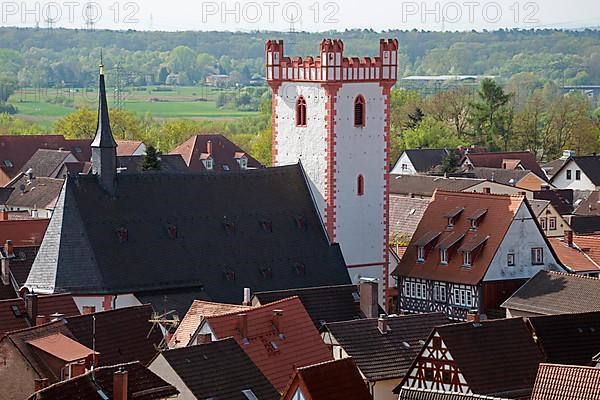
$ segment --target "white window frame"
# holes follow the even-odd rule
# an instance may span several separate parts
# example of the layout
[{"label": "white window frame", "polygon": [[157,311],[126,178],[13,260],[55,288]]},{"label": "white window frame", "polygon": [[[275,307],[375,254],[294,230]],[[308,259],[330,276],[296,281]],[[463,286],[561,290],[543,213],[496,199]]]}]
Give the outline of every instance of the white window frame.
[{"label": "white window frame", "polygon": [[421,263],[425,261],[425,250],[424,246],[418,246],[417,249],[417,262],[419,262]]},{"label": "white window frame", "polygon": [[238,159],[238,163],[241,169],[243,170],[247,169],[248,165],[248,161],[247,157],[243,156]]},{"label": "white window frame", "polygon": [[440,264],[445,265],[449,264],[448,263],[448,249],[442,248],[440,248]]},{"label": "white window frame", "polygon": [[546,217],[541,217],[540,219],[540,223],[541,229],[545,231],[547,228],[547,224]]},{"label": "white window frame", "polygon": [[214,163],[212,159],[206,159],[202,161],[204,165],[207,170],[212,170],[214,167]]},{"label": "white window frame", "polygon": [[543,265],[544,261],[543,260],[543,250],[542,246],[537,248],[532,248],[531,251],[532,260],[531,261],[532,265]]},{"label": "white window frame", "polygon": [[549,217],[548,220],[548,229],[551,230],[556,230],[557,228],[557,218],[555,217]]},{"label": "white window frame", "polygon": [[463,265],[464,267],[468,267],[472,266],[472,255],[470,251],[464,251],[463,254]]},{"label": "white window frame", "polygon": [[515,255],[514,253],[508,253],[507,256],[507,266],[515,266],[516,262]]}]

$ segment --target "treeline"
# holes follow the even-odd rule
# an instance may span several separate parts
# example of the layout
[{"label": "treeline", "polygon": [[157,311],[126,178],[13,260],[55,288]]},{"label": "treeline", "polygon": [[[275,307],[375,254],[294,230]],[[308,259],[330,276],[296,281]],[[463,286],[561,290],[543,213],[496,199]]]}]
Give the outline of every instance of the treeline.
[{"label": "treeline", "polygon": [[559,87],[552,82],[524,85],[516,78],[503,87],[492,79],[484,79],[474,95],[469,87],[459,87],[424,98],[414,92],[397,90],[392,92],[392,159],[396,160],[402,150],[408,148],[453,148],[472,145],[481,146],[493,151],[531,150],[538,160],[547,161],[559,157],[564,149],[573,149],[580,155],[592,154],[600,149],[600,109],[594,110],[588,97],[578,93],[563,94]]},{"label": "treeline", "polygon": [[82,86],[94,81],[102,48],[107,68],[118,68],[135,85],[168,83],[185,85],[201,83],[209,74],[228,74],[232,82],[246,83],[264,74],[264,41],[269,38],[284,39],[286,43],[286,52],[291,55],[316,55],[319,41],[324,37],[339,37],[345,41],[347,54],[360,56],[377,55],[379,37],[396,37],[400,41],[399,75],[465,74],[494,75],[508,79],[518,73],[531,72],[544,81],[553,80],[568,84],[590,84],[600,82],[600,32],[595,30],[573,31],[549,30],[504,30],[489,32],[441,32],[349,30],[342,32],[309,33],[251,32],[182,32],[92,31],[59,29],[0,28],[0,83],[33,86],[73,85]]}]

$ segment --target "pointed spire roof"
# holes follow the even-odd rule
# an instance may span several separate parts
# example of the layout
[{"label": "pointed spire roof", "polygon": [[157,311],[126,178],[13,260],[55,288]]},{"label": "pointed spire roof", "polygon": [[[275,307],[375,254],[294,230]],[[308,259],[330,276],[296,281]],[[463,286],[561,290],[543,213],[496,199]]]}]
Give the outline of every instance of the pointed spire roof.
[{"label": "pointed spire roof", "polygon": [[99,96],[98,119],[96,135],[90,147],[107,148],[116,148],[117,146],[111,131],[109,117],[108,107],[106,95],[104,72],[104,67],[101,56],[99,83]]}]

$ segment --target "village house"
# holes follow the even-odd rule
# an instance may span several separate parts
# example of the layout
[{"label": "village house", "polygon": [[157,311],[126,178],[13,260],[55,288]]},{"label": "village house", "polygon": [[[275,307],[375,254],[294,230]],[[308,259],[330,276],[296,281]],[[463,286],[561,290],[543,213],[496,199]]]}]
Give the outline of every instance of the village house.
[{"label": "village house", "polygon": [[519,289],[501,305],[506,309],[506,317],[523,317],[600,311],[600,304],[598,300],[600,296],[600,279],[578,275],[545,271],[540,271]]},{"label": "village house", "polygon": [[476,153],[466,153],[460,163],[461,168],[466,172],[474,168],[493,168],[513,170],[524,170],[531,171],[541,179],[546,180],[546,175],[537,162],[533,154],[528,151],[518,151],[514,152],[498,152]]},{"label": "village house", "polygon": [[163,351],[151,362],[148,369],[178,389],[179,393],[178,400],[230,399],[247,400],[255,399],[266,400],[277,400],[281,397],[278,392],[233,338],[226,338],[222,340],[210,341],[202,344]]},{"label": "village house", "polygon": [[600,190],[600,156],[582,156],[570,157],[555,173],[552,177],[551,182],[556,188],[590,191]]},{"label": "village house", "polygon": [[541,269],[565,271],[539,226],[524,196],[513,196],[450,192],[438,190],[434,195],[407,249],[394,274],[398,277],[399,299],[399,308],[402,312],[415,313],[441,311],[453,319],[466,320],[468,312],[472,311],[488,318],[504,316],[499,306],[526,281]]},{"label": "village house", "polygon": [[293,378],[288,384],[281,397],[281,400],[336,400],[341,399],[364,400],[373,400],[356,366],[351,358],[346,358],[304,367],[297,368]]},{"label": "village house", "polygon": [[478,167],[469,169],[465,175],[471,177],[477,178],[512,186],[530,191],[536,191],[548,186],[549,185],[547,181],[531,171],[518,169],[489,168],[487,167]]},{"label": "village house", "polygon": [[559,237],[563,237],[566,232],[570,232],[570,228],[567,222],[559,212],[557,211],[549,200],[538,200],[535,199],[529,200],[529,204],[533,212],[539,223],[540,227],[546,236],[550,238]]},{"label": "village house", "polygon": [[390,172],[392,174],[426,174],[434,172],[435,168],[440,166],[446,157],[450,154],[447,149],[408,149],[403,151],[403,152]]},{"label": "village house", "polygon": [[196,172],[216,172],[241,171],[264,168],[258,161],[224,136],[220,134],[203,134],[201,135],[194,135],[174,149],[170,154],[181,156],[191,171]]},{"label": "village house", "polygon": [[233,337],[237,343],[277,390],[282,391],[294,374],[294,368],[315,364],[333,359],[298,297],[292,297],[287,299],[248,309],[219,315],[205,317],[190,343],[192,345]]},{"label": "village house", "polygon": [[[343,284],[350,283],[348,272],[339,246],[329,240],[314,203],[302,165],[298,164],[275,168],[250,170],[241,173],[199,174],[116,174],[116,145],[110,127],[104,80],[101,74],[98,130],[92,146],[93,174],[68,176],[57,200],[54,213],[25,285],[27,290],[45,294],[71,292],[78,303],[96,307],[97,311],[151,302],[159,309],[163,308],[165,295],[181,305],[178,311],[182,316],[194,299],[241,304],[243,289],[248,287],[255,291]],[[156,261],[159,254],[168,256],[168,263]],[[239,197],[231,193],[245,193]]]},{"label": "village house", "polygon": [[398,394],[402,388],[413,388],[518,399],[527,399],[531,393],[539,363],[544,362],[544,355],[538,347],[524,319],[500,319],[495,320],[438,326],[432,331],[410,366],[407,373],[394,391]]},{"label": "village house", "polygon": [[325,324],[321,330],[322,339],[330,348],[335,360],[351,357],[356,364],[372,395],[375,400],[389,400],[397,398],[392,391],[403,377],[431,331],[436,326],[446,324],[450,322],[447,317],[440,313],[430,314],[381,317]]},{"label": "village house", "polygon": [[[27,400],[89,400],[93,399],[130,400],[155,400],[180,399],[177,389],[157,376],[139,362],[132,362],[109,366],[100,367],[68,380],[62,381],[41,389],[30,396]],[[48,382],[40,382],[42,386]]]},{"label": "village house", "polygon": [[[145,365],[155,356],[156,349],[163,341],[163,335],[160,327],[150,321],[153,311],[149,305],[97,313],[93,313],[94,309],[86,309],[86,315],[67,317],[59,315],[51,316],[52,320],[33,327],[7,333],[0,341],[0,352],[2,356],[0,363],[0,381],[7,383],[3,388],[3,399],[23,399],[40,389],[40,383],[44,386],[75,377],[91,369],[91,365],[108,366],[133,361],[139,361]],[[119,334],[114,333],[117,326]]]},{"label": "village house", "polygon": [[10,211],[25,211],[33,218],[44,218],[49,219],[52,215],[56,206],[56,202],[63,186],[64,180],[60,178],[38,177],[32,174],[21,173],[16,175],[14,179],[7,184],[6,190],[10,190],[10,194],[4,199],[0,205],[4,209]]},{"label": "village house", "polygon": [[600,369],[585,366],[563,365],[542,363],[540,365],[531,397],[531,400],[554,400],[558,399],[585,400],[600,398]]},{"label": "village house", "polygon": [[541,167],[544,171],[550,180],[556,172],[560,169],[569,158],[576,156],[576,151],[570,150],[564,150],[560,158],[541,164]]}]

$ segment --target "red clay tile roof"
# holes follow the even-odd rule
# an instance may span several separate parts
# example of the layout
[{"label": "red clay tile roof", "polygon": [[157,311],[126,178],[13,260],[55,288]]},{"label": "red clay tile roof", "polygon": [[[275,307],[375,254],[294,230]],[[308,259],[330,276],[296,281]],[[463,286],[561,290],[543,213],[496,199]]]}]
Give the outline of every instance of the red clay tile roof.
[{"label": "red clay tile roof", "polygon": [[25,304],[23,300],[19,298],[4,300],[0,301],[0,336],[2,336],[8,332],[23,329],[30,326],[26,317],[26,313]]},{"label": "red clay tile roof", "polygon": [[240,167],[236,158],[236,153],[244,153],[248,160],[248,168],[262,168],[263,166],[256,160],[224,136],[219,134],[203,134],[193,136],[173,150],[170,154],[180,154],[184,159],[191,171],[207,171],[202,162],[202,156],[207,154],[207,144],[210,140],[212,144],[212,151],[211,155],[214,161],[214,171],[227,171],[223,166],[227,165],[230,171],[240,171]]},{"label": "red clay tile roof", "polygon": [[467,394],[448,392],[433,390],[414,388],[402,388],[398,400],[509,400],[496,397],[492,397],[475,394]]},{"label": "red clay tile roof", "polygon": [[138,148],[143,145],[143,141],[131,140],[116,140],[117,146],[117,156],[129,156],[133,155]]},{"label": "red clay tile roof", "polygon": [[569,247],[567,243],[563,239],[557,238],[549,238],[550,243],[561,263],[575,273],[590,272],[600,272],[600,266],[595,262],[585,253],[576,247]]},{"label": "red clay tile roof", "polygon": [[600,399],[600,369],[591,367],[548,364],[540,364],[532,394],[531,400],[596,400]]},{"label": "red clay tile roof", "polygon": [[[230,313],[217,316],[208,317],[204,320],[211,328],[217,339],[233,337],[240,346],[263,373],[276,389],[281,390],[285,387],[294,372],[294,368],[318,363],[332,359],[329,349],[325,345],[298,297],[294,297],[246,310],[248,331],[247,344],[238,329],[238,312]],[[274,310],[283,310],[281,332],[277,332],[272,320]]]},{"label": "red clay tile roof", "polygon": [[41,243],[49,223],[49,219],[33,219],[29,220],[14,220],[0,221],[0,244],[4,244],[7,240],[11,240],[14,246],[24,247],[35,246],[39,246]]},{"label": "red clay tile roof", "polygon": [[[483,278],[517,211],[525,199],[521,196],[494,195],[478,193],[448,192],[438,190],[434,195],[405,253],[394,274],[419,278],[468,284],[478,284]],[[439,263],[439,257],[436,251],[432,250],[436,244],[444,241],[456,232],[464,233],[465,237],[454,246],[454,250],[449,252],[449,264],[442,267]],[[456,251],[457,246],[466,246],[470,248],[476,246],[478,249],[471,268],[462,268],[463,260],[462,255]],[[414,243],[428,239],[438,233],[442,232],[440,236],[426,247],[426,257],[424,263],[417,263],[417,248]],[[486,214],[480,219],[476,232],[471,231],[469,216],[474,215],[479,209],[487,209]],[[443,216],[457,207],[464,208],[463,212],[456,218],[452,229],[447,228],[448,220]]]},{"label": "red clay tile roof", "polygon": [[520,288],[500,306],[507,309],[523,311],[537,315],[548,315],[600,311],[600,279],[579,275],[548,271],[540,271]]},{"label": "red clay tile roof", "polygon": [[95,349],[101,354],[100,361],[101,365],[111,365],[124,362],[139,361],[146,366],[153,359],[157,352],[156,347],[161,343],[163,336],[159,326],[149,322],[152,317],[153,311],[151,305],[144,305],[66,318],[66,325],[77,341],[89,348],[93,347],[93,320],[95,316]]},{"label": "red clay tile roof", "polygon": [[574,244],[578,247],[594,261],[595,263],[600,264],[600,235],[574,235],[573,240]]},{"label": "red clay tile roof", "polygon": [[190,340],[205,317],[219,315],[236,311],[242,311],[251,307],[247,306],[211,302],[200,300],[194,300],[194,301],[180,323],[169,343],[169,348],[178,348],[187,346]]},{"label": "red clay tile roof", "polygon": [[292,399],[299,386],[306,399],[317,400],[340,400],[344,399],[361,400],[372,400],[372,397],[352,358],[345,358],[340,360],[330,361],[297,369],[296,374],[282,395],[282,399]]},{"label": "red clay tile roof", "polygon": [[34,347],[59,359],[68,363],[80,360],[84,360],[88,357],[98,353],[61,333],[54,333],[50,335],[26,341],[27,343]]},{"label": "red clay tile roof", "polygon": [[113,399],[113,381],[114,373],[119,370],[125,370],[128,374],[128,399],[145,400],[159,400],[173,397],[178,394],[178,390],[153,373],[138,362],[96,368],[93,374],[89,372],[78,377],[57,383],[31,395],[28,400],[87,400],[102,399],[98,392],[100,389],[109,399]]},{"label": "red clay tile roof", "polygon": [[503,168],[503,161],[510,160],[510,169],[513,169],[517,159],[524,169],[531,171],[545,180],[547,179],[545,174],[535,159],[534,155],[530,152],[526,151],[520,152],[500,152],[478,153],[472,153],[465,155],[474,167]]},{"label": "red clay tile roof", "polygon": [[[61,135],[24,135],[20,136],[2,135],[0,138],[0,169],[6,173],[11,178],[17,175],[25,164],[34,154],[39,149],[63,149],[70,150],[76,158],[82,161],[88,161],[91,157],[91,149],[90,147],[92,140],[67,140]],[[4,160],[9,160],[13,167],[7,167]]]}]

